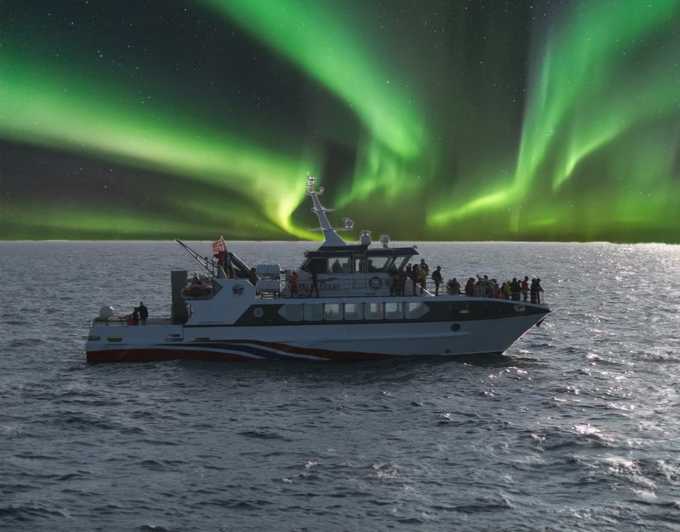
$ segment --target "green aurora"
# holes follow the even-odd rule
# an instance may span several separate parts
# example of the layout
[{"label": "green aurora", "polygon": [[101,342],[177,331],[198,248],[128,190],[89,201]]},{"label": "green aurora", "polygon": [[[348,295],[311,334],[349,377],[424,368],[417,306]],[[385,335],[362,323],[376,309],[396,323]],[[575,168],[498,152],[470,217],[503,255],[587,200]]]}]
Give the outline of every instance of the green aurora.
[{"label": "green aurora", "polygon": [[[10,164],[0,166],[0,238],[210,238],[222,232],[227,238],[317,238],[304,196],[305,176],[313,172],[331,187],[328,203],[366,227],[403,239],[611,240],[680,242],[680,37],[675,30],[680,21],[680,0],[572,1],[555,10],[549,3],[518,3],[510,14],[507,5],[486,11],[473,2],[450,3],[434,0],[416,6],[406,0],[387,3],[286,0],[200,0],[183,11],[214,24],[215,31],[237,36],[240,52],[253,49],[260,61],[230,77],[231,49],[207,49],[214,68],[222,62],[231,92],[219,98],[219,88],[208,98],[186,98],[192,81],[156,82],[153,70],[131,79],[86,58],[77,29],[63,35],[67,44],[56,57],[50,54],[49,32],[28,43],[22,37],[36,12],[8,21],[0,52],[0,140],[35,151],[45,157],[80,157],[126,175],[126,197],[101,192],[84,198],[65,176],[59,198],[32,193],[46,178],[36,169],[34,188],[9,187],[23,180]],[[266,109],[245,102],[246,83],[298,98],[291,109],[273,104]],[[161,47],[166,36],[159,32],[151,36]]]}]

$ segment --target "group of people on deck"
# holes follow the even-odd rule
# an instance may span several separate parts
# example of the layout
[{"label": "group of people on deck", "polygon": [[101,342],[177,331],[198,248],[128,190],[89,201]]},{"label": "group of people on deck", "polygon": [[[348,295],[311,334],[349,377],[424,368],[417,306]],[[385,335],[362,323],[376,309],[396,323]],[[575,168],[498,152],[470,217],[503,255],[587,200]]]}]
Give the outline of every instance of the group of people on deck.
[{"label": "group of people on deck", "polygon": [[[487,275],[482,276],[477,276],[477,279],[470,277],[465,284],[464,291],[465,295],[471,297],[484,297],[517,301],[531,302],[540,305],[543,291],[540,278],[532,278],[530,282],[527,275],[521,280],[514,278],[499,284],[496,279],[489,279]],[[461,294],[461,284],[454,278],[447,283],[447,294],[457,295]]]},{"label": "group of people on deck", "polygon": [[[487,275],[468,278],[462,293],[460,283],[456,278],[450,279],[446,285],[446,293],[450,295],[459,295],[464,294],[470,297],[484,297],[529,302],[537,304],[541,303],[543,289],[540,278],[532,278],[530,281],[527,275],[521,280],[514,278],[499,284],[496,279],[489,279]],[[421,260],[420,264],[408,265],[405,271],[392,271],[391,295],[405,295],[406,279],[410,279],[412,284],[412,294],[422,293],[426,290],[429,268],[425,261]],[[430,277],[435,287],[435,296],[439,295],[440,288],[444,280],[440,265],[436,267]]]},{"label": "group of people on deck", "polygon": [[408,264],[404,270],[395,268],[391,270],[390,275],[391,280],[390,285],[390,291],[391,295],[398,296],[406,295],[407,281],[411,282],[412,294],[422,293],[426,290],[428,277],[435,282],[437,295],[440,286],[443,282],[443,278],[440,265],[430,274],[430,268],[423,258],[420,263],[412,265]]}]

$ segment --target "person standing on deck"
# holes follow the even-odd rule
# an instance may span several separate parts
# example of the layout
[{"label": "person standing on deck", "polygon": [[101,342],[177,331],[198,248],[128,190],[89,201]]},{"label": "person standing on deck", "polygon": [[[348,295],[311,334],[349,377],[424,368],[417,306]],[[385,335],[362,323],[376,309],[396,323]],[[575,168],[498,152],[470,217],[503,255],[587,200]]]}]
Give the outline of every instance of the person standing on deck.
[{"label": "person standing on deck", "polygon": [[317,273],[314,269],[311,273],[312,281],[310,292],[310,295],[315,294],[315,297],[320,297],[319,294],[318,275]]},{"label": "person standing on deck", "polygon": [[537,304],[541,304],[541,293],[544,291],[540,284],[541,281],[539,277],[538,279],[537,277],[535,285],[536,293],[536,302]]},{"label": "person standing on deck", "polygon": [[140,320],[142,324],[146,324],[146,320],[147,320],[149,315],[147,307],[146,307],[142,301],[140,301],[139,307],[136,309],[138,312]]},{"label": "person standing on deck", "polygon": [[436,270],[433,272],[431,277],[435,284],[435,296],[438,296],[440,286],[443,281],[443,277],[441,271],[441,266],[437,266]]},{"label": "person standing on deck", "polygon": [[513,301],[519,301],[520,299],[520,295],[521,289],[520,282],[515,278],[513,278],[511,284],[511,297]]},{"label": "person standing on deck", "polygon": [[417,295],[417,285],[420,274],[419,273],[419,266],[416,264],[414,264],[411,270],[412,289],[413,295]]},{"label": "person standing on deck", "polygon": [[421,266],[419,269],[418,273],[419,283],[421,287],[421,294],[424,294],[426,289],[427,280],[428,274],[428,269]]}]

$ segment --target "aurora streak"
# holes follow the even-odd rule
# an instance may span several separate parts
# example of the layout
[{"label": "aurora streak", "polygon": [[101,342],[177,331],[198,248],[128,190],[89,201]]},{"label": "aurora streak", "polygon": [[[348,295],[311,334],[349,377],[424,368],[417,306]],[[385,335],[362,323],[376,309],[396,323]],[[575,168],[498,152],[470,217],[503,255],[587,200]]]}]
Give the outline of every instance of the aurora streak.
[{"label": "aurora streak", "polygon": [[[316,238],[304,195],[305,176],[311,173],[332,184],[329,202],[363,226],[403,239],[591,239],[680,241],[680,37],[674,29],[680,22],[680,0],[567,2],[556,8],[549,1],[485,9],[472,2],[449,3],[431,0],[418,7],[405,0],[389,2],[278,0],[202,0],[168,16],[168,29],[183,24],[202,47],[181,40],[169,53],[178,53],[177,64],[200,77],[148,84],[159,73],[173,72],[152,56],[153,69],[125,77],[78,49],[100,28],[96,19],[59,36],[67,43],[55,59],[50,56],[50,31],[61,31],[58,20],[28,45],[22,35],[39,10],[9,22],[0,51],[0,139],[22,154],[25,146],[48,160],[58,155],[61,169],[80,157],[99,172],[88,198],[80,197],[76,185],[82,177],[64,177],[64,196],[54,201],[47,192],[35,198],[14,174],[14,162],[0,167],[0,237],[210,238],[222,232],[229,238]],[[108,164],[126,176],[125,186],[107,177]],[[122,53],[116,67],[137,59],[136,52]],[[162,50],[164,34],[156,33],[154,51]],[[36,188],[46,180],[35,167]],[[128,37],[136,37],[135,24],[128,24]]]}]

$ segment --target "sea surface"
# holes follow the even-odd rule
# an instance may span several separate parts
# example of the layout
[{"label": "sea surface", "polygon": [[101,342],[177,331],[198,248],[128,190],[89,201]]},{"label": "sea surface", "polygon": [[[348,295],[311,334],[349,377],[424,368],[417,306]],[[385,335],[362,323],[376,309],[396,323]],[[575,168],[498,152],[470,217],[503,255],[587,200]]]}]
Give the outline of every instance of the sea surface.
[{"label": "sea surface", "polygon": [[[193,531],[222,530],[599,530],[680,530],[680,247],[663,245],[516,243],[421,243],[418,248],[431,265],[442,265],[446,277],[485,274],[499,279],[527,275],[540,277],[553,313],[502,356],[463,360],[439,359],[346,363],[240,363],[172,362],[88,366],[83,348],[89,321],[105,303],[129,310],[143,300],[154,317],[169,313],[169,270],[195,267],[178,246],[168,242],[0,242],[0,530],[162,530]],[[310,243],[231,243],[231,248],[251,263],[278,262],[284,267],[297,266]],[[209,242],[195,245],[208,255]]]}]

